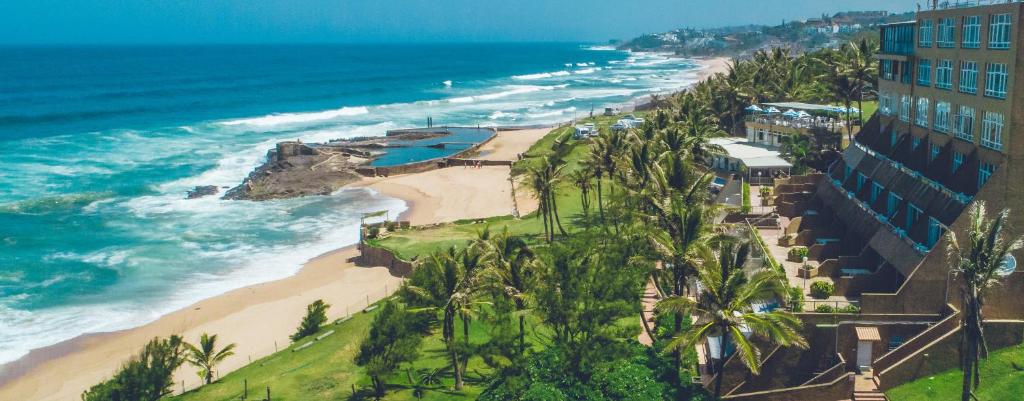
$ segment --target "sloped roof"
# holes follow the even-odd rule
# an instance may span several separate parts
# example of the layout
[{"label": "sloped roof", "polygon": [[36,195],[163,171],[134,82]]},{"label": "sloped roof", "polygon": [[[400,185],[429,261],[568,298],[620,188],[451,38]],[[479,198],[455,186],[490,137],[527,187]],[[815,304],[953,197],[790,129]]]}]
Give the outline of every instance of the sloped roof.
[{"label": "sloped roof", "polygon": [[778,150],[754,143],[748,142],[744,138],[722,137],[720,138],[711,138],[710,143],[720,146],[725,150],[728,156],[742,161],[744,165],[750,168],[782,168],[791,167],[790,163],[781,157]]}]

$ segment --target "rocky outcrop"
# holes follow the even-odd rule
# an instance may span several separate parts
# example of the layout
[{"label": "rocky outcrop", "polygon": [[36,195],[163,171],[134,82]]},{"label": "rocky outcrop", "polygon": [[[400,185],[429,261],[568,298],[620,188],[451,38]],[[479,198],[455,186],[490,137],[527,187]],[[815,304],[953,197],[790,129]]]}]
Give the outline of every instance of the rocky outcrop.
[{"label": "rocky outcrop", "polygon": [[195,199],[207,196],[215,195],[220,192],[218,186],[209,185],[204,186],[197,186],[192,190],[187,191],[187,199]]},{"label": "rocky outcrop", "polygon": [[242,184],[226,192],[224,199],[243,200],[264,200],[313,195],[325,195],[333,192],[345,185],[359,180],[361,176],[354,171],[356,167],[367,163],[370,160],[362,155],[357,155],[339,148],[306,145],[300,142],[282,142],[269,152],[265,163],[249,174]]}]

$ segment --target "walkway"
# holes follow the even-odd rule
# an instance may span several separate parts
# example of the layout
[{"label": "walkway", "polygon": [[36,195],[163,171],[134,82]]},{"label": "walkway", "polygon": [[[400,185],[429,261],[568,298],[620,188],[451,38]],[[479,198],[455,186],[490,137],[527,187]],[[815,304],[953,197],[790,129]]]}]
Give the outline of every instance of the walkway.
[{"label": "walkway", "polygon": [[655,311],[655,305],[661,299],[653,279],[649,279],[642,297],[642,311],[641,332],[637,339],[643,346],[652,346],[654,341],[647,330],[649,328],[654,331],[656,318]]}]

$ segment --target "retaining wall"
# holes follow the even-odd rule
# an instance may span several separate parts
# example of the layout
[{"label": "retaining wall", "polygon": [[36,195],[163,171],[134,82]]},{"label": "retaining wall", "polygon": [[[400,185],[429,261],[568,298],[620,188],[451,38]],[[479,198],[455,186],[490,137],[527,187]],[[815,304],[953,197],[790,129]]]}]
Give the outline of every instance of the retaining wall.
[{"label": "retaining wall", "polygon": [[828,383],[757,392],[724,396],[721,400],[738,401],[824,401],[850,399],[854,388],[853,373],[847,373]]},{"label": "retaining wall", "polygon": [[397,257],[389,250],[372,246],[365,244],[359,244],[358,248],[361,254],[358,260],[360,264],[372,266],[383,266],[388,268],[391,274],[400,277],[404,277],[408,275],[415,266],[412,262],[405,261]]}]

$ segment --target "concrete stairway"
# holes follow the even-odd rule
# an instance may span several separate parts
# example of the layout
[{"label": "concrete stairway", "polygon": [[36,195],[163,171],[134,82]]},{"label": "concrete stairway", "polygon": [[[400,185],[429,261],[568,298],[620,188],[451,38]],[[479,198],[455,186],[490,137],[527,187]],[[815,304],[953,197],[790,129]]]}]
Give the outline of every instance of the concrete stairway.
[{"label": "concrete stairway", "polygon": [[660,299],[658,292],[653,280],[649,280],[641,298],[642,304],[642,328],[641,333],[638,337],[638,340],[642,345],[649,346],[653,345],[653,339],[646,330],[655,328],[655,322],[656,316],[654,312],[655,305]]},{"label": "concrete stairway", "polygon": [[888,401],[887,397],[879,390],[877,385],[870,370],[868,370],[861,374],[856,375],[855,378],[853,401]]}]

